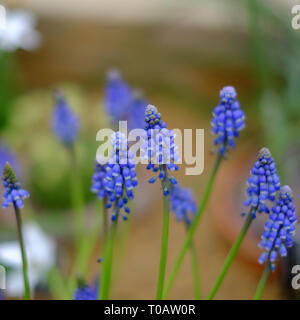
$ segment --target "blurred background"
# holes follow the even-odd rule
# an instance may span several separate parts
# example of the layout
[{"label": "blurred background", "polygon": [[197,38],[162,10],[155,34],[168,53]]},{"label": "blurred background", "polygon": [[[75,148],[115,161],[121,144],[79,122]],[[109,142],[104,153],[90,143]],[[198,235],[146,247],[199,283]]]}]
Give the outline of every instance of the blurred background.
[{"label": "blurred background", "polygon": [[[30,18],[31,32],[20,34],[18,47],[3,45],[0,49],[0,167],[8,156],[15,161],[21,181],[31,194],[30,203],[25,208],[24,218],[33,247],[32,277],[36,290],[36,298],[59,298],[58,290],[49,288],[48,279],[55,277],[52,272],[58,265],[64,276],[68,275],[74,259],[69,188],[69,159],[64,149],[53,136],[50,123],[53,106],[53,91],[56,87],[64,90],[72,108],[80,116],[81,126],[80,138],[76,146],[80,160],[80,171],[85,194],[87,220],[94,214],[96,200],[90,189],[97,145],[96,132],[109,124],[109,119],[103,108],[103,92],[106,72],[112,68],[117,68],[132,87],[142,90],[150,103],[158,107],[169,128],[205,128],[205,170],[201,176],[185,176],[183,168],[177,175],[182,184],[194,190],[198,204],[214,159],[211,153],[213,137],[210,133],[211,112],[218,102],[220,89],[226,85],[235,85],[241,105],[247,115],[247,127],[242,133],[237,146],[219,172],[211,199],[195,238],[195,242],[199,257],[203,297],[207,296],[243,221],[241,215],[247,176],[259,149],[263,146],[269,147],[276,161],[282,184],[289,184],[295,192],[295,201],[299,206],[300,180],[300,107],[299,73],[300,32],[291,28],[291,8],[297,1],[269,0],[219,0],[201,1],[155,0],[149,1],[127,0],[44,1],[34,0],[11,0],[0,2],[10,10],[26,9],[35,16]],[[140,185],[138,189],[131,222],[121,224],[118,241],[120,249],[116,258],[112,297],[118,299],[151,299],[155,296],[159,258],[162,221],[162,204],[159,186],[147,185],[148,173],[141,166],[138,170]],[[262,271],[257,262],[260,252],[257,245],[265,220],[261,218],[255,221],[216,298],[221,299],[251,299]],[[12,254],[16,238],[14,216],[3,210],[0,217],[0,262],[10,270],[8,288],[10,298],[18,296],[23,286],[17,271],[18,265]],[[270,278],[263,299],[279,299],[296,298],[299,293],[290,287],[291,266],[300,262],[300,232],[298,232],[298,244]],[[169,298],[176,299],[193,299],[193,287],[190,261],[188,254]],[[169,242],[168,271],[174,261],[185,235],[185,228],[172,215]],[[101,243],[100,238],[89,263],[87,282],[91,282],[97,277],[99,266],[95,261],[100,257]],[[58,288],[63,279],[56,281]],[[41,245],[36,247],[37,238]]]}]

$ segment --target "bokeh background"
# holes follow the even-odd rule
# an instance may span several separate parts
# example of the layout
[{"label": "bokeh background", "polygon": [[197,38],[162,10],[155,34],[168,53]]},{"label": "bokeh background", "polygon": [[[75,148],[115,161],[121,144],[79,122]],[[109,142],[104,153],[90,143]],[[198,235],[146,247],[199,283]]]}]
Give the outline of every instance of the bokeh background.
[{"label": "bokeh background", "polygon": [[[267,146],[275,158],[283,184],[289,184],[295,192],[295,202],[299,204],[300,146],[299,141],[300,125],[300,99],[299,80],[300,32],[291,28],[291,7],[297,1],[221,0],[200,1],[156,0],[149,1],[127,0],[44,1],[34,0],[10,0],[1,2],[10,9],[28,9],[36,15],[41,42],[35,50],[19,50],[1,54],[0,85],[0,143],[7,145],[19,159],[21,180],[32,195],[23,218],[29,224],[35,220],[53,257],[44,267],[45,260],[39,262],[45,269],[36,282],[36,298],[59,298],[59,280],[56,289],[49,290],[48,279],[56,265],[68,277],[75,253],[72,246],[72,216],[70,210],[68,155],[52,134],[50,124],[53,107],[53,89],[63,89],[73,109],[80,116],[81,126],[80,138],[76,146],[80,158],[81,176],[84,185],[87,221],[95,212],[95,197],[89,192],[97,147],[96,132],[108,124],[109,120],[103,109],[103,92],[106,72],[112,68],[118,69],[131,86],[142,90],[149,101],[158,107],[170,128],[205,128],[205,170],[201,176],[185,176],[183,168],[178,176],[182,184],[193,189],[198,204],[213,161],[210,122],[212,109],[218,102],[219,90],[226,85],[235,85],[242,106],[247,116],[247,126],[238,141],[238,145],[221,168],[208,206],[195,238],[200,264],[203,297],[207,296],[243,221],[241,214],[247,176],[258,151],[263,146]],[[141,166],[138,170],[140,183],[130,222],[122,223],[119,234],[115,265],[112,299],[151,299],[155,296],[159,258],[162,221],[162,202],[159,187],[147,184],[148,173]],[[257,246],[264,220],[257,219],[217,295],[216,299],[251,299],[262,271],[257,262],[260,252]],[[299,293],[290,286],[291,266],[300,262],[300,231],[297,244],[291,251],[290,258],[282,261],[281,266],[270,278],[262,298],[268,299],[296,298]],[[190,258],[188,254],[169,298],[176,299],[193,299],[193,288]],[[169,242],[168,271],[174,261],[185,234],[185,229],[172,215]],[[8,212],[1,212],[0,240],[3,244],[16,239],[13,215]],[[86,281],[90,282],[97,277],[99,265],[95,263],[101,251],[100,239],[90,260]]]}]

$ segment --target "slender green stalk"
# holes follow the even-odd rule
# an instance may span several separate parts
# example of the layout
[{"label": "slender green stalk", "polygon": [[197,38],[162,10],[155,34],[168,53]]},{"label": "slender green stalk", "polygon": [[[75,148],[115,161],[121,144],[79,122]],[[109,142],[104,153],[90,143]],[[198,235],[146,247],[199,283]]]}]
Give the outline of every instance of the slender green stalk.
[{"label": "slender green stalk", "polygon": [[212,300],[215,296],[224,279],[225,275],[227,274],[228,270],[231,265],[242,242],[253,220],[252,216],[253,210],[257,210],[255,208],[251,208],[243,226],[228,255],[223,266],[221,271],[216,281],[212,290],[209,295],[208,300]]},{"label": "slender green stalk", "polygon": [[70,299],[70,295],[65,284],[65,278],[57,267],[53,267],[48,273],[48,285],[51,295],[52,298],[56,300],[66,300]]},{"label": "slender green stalk", "polygon": [[101,276],[99,279],[99,290],[100,290],[98,294],[100,300],[107,300],[109,297],[109,293],[111,280],[112,268],[113,256],[113,252],[116,234],[117,228],[117,223],[119,216],[119,209],[117,201],[115,204],[115,212],[116,218],[113,222],[112,220],[110,231],[108,237],[106,241],[105,249],[105,253],[103,261],[103,267],[102,271]]},{"label": "slender green stalk", "polygon": [[85,220],[84,213],[84,202],[81,184],[78,165],[75,152],[74,146],[69,149],[72,163],[71,172],[71,199],[72,207],[74,215],[75,231],[75,238],[77,249],[80,247],[82,239],[84,235]]},{"label": "slender green stalk", "polygon": [[193,241],[190,247],[192,264],[192,268],[194,281],[194,296],[195,300],[200,300],[201,298],[200,278],[199,266],[196,249],[194,244]]},{"label": "slender green stalk", "polygon": [[164,196],[164,206],[163,227],[162,231],[161,252],[159,269],[159,273],[157,289],[157,300],[162,300],[164,283],[166,267],[167,260],[168,242],[169,225],[170,205],[170,201],[169,196]]},{"label": "slender green stalk", "polygon": [[222,156],[218,155],[214,166],[210,176],[206,187],[198,210],[193,222],[189,228],[184,242],[181,248],[177,258],[174,265],[172,269],[165,288],[163,295],[164,300],[166,298],[173,284],[179,270],[183,261],[185,255],[192,242],[193,237],[201,219],[203,213],[208,201],[217,172],[223,158]]},{"label": "slender green stalk", "polygon": [[107,239],[108,230],[108,226],[107,211],[106,206],[107,200],[105,197],[102,202],[102,214],[103,230],[103,247],[105,248],[106,239]]},{"label": "slender green stalk", "polygon": [[107,219],[106,200],[98,201],[97,199],[97,203],[99,203],[99,211],[95,212],[93,222],[91,229],[82,240],[74,262],[69,281],[68,286],[69,294],[71,297],[77,284],[77,280],[76,278],[78,271],[81,275],[85,275],[92,252],[95,247],[99,233],[99,227],[102,222],[103,228],[103,246],[105,249],[105,244],[107,233]]},{"label": "slender green stalk", "polygon": [[262,296],[263,292],[264,289],[267,282],[270,271],[270,263],[268,262],[265,267],[262,275],[259,282],[253,299],[256,300],[260,300]]},{"label": "slender green stalk", "polygon": [[122,269],[122,264],[124,256],[131,232],[133,221],[133,209],[132,211],[133,203],[131,202],[130,201],[128,205],[131,211],[130,216],[130,217],[126,223],[123,223],[120,229],[119,228],[118,242],[116,250],[116,268],[115,273],[118,275],[113,279],[117,279],[119,274]]},{"label": "slender green stalk", "polygon": [[25,246],[23,238],[22,227],[22,222],[20,209],[14,204],[14,208],[17,222],[17,226],[19,242],[20,246],[22,259],[23,269],[24,290],[24,300],[30,300],[30,293],[28,277],[28,268],[26,255]]}]

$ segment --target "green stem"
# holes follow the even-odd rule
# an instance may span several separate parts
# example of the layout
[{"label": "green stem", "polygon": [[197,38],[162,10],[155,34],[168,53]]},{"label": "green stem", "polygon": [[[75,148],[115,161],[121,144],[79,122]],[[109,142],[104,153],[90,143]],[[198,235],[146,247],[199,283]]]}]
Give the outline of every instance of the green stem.
[{"label": "green stem", "polygon": [[119,216],[119,209],[117,201],[115,204],[115,212],[116,218],[111,224],[110,232],[107,239],[105,247],[105,253],[103,261],[103,267],[101,275],[101,277],[99,277],[99,290],[98,294],[100,300],[106,300],[109,298],[109,294],[111,279],[112,270],[113,254],[114,244],[116,235],[117,227],[117,223]]},{"label": "green stem", "polygon": [[172,269],[169,277],[163,294],[163,298],[166,298],[173,284],[179,270],[183,261],[185,255],[188,249],[192,242],[193,237],[201,219],[203,213],[208,201],[212,188],[217,172],[223,158],[222,156],[218,155],[214,166],[210,176],[206,187],[204,191],[203,197],[196,215],[193,222],[189,228],[184,242],[181,248],[177,258],[174,265]]},{"label": "green stem", "polygon": [[79,249],[84,233],[85,220],[84,215],[84,203],[82,189],[79,174],[79,170],[75,150],[73,145],[69,150],[71,158],[72,165],[71,170],[71,199],[72,207],[74,215],[75,231],[75,238],[77,249]]},{"label": "green stem", "polygon": [[69,293],[65,284],[65,278],[57,267],[53,267],[48,273],[48,285],[52,299],[57,300],[66,300],[70,299],[70,293]]},{"label": "green stem", "polygon": [[108,232],[104,230],[107,230],[107,219],[106,200],[102,200],[101,202],[97,201],[102,206],[99,205],[100,212],[95,212],[93,222],[91,229],[87,234],[82,240],[78,251],[76,255],[75,261],[72,268],[71,275],[68,285],[69,294],[71,297],[77,284],[77,280],[76,278],[78,271],[81,275],[85,275],[92,252],[95,247],[99,233],[99,225],[103,224],[103,245],[105,249],[106,234]]},{"label": "green stem", "polygon": [[208,300],[213,300],[219,288],[222,283],[224,278],[228,271],[228,270],[232,263],[241,244],[253,220],[252,216],[253,210],[256,211],[256,208],[251,208],[246,219],[244,224],[241,230],[239,235],[235,241],[227,257],[220,273],[216,281],[212,290],[209,295]]},{"label": "green stem", "polygon": [[107,239],[108,230],[108,226],[107,211],[106,207],[107,201],[107,200],[105,197],[102,201],[102,214],[103,220],[102,218],[103,226],[103,248],[105,248],[106,239]]},{"label": "green stem", "polygon": [[23,268],[24,291],[24,299],[26,300],[30,300],[30,293],[28,277],[28,268],[26,255],[24,241],[23,242],[22,224],[21,213],[19,208],[14,204],[14,206],[17,223],[18,235],[21,252]]},{"label": "green stem", "polygon": [[193,241],[190,247],[192,263],[192,267],[194,282],[194,296],[195,300],[200,300],[201,298],[200,278],[199,266],[196,249],[194,244]]},{"label": "green stem", "polygon": [[270,271],[270,264],[271,263],[267,262],[262,275],[259,282],[253,299],[256,300],[260,300],[262,296],[263,292],[264,289],[267,282]]},{"label": "green stem", "polygon": [[163,227],[162,231],[161,250],[159,272],[157,290],[157,300],[162,300],[163,291],[165,275],[167,259],[168,244],[169,222],[170,201],[169,196],[164,196],[164,206]]},{"label": "green stem", "polygon": [[131,211],[130,216],[130,217],[126,223],[123,223],[119,231],[118,242],[116,253],[116,269],[115,274],[116,272],[116,277],[113,279],[117,279],[119,274],[122,269],[122,264],[124,256],[126,252],[126,248],[128,244],[129,239],[133,222],[133,211],[132,209],[133,203],[131,202],[128,204]]}]

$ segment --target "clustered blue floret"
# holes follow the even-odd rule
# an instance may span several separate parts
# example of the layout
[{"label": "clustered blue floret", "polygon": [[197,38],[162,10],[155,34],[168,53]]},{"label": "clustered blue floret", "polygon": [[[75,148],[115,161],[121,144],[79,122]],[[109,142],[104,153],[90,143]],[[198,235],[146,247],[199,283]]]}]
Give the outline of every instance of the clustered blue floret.
[{"label": "clustered blue floret", "polygon": [[85,285],[78,287],[75,291],[74,296],[74,300],[98,300],[98,286],[96,285],[92,286],[86,285]]},{"label": "clustered blue floret", "polygon": [[197,211],[197,206],[192,191],[188,188],[184,188],[177,184],[172,189],[170,193],[170,200],[171,210],[175,213],[177,221],[183,221],[188,225],[190,225],[193,219],[193,218]]},{"label": "clustered blue floret", "polygon": [[[159,172],[158,177],[160,180],[164,182],[163,193],[166,197],[168,195],[173,185],[177,184],[176,180],[169,172],[177,171],[178,167],[175,163],[179,161],[178,148],[175,142],[175,133],[171,130],[167,129],[166,123],[161,120],[161,116],[156,107],[152,105],[147,105],[145,113],[145,130],[141,147],[141,157],[148,162],[147,170],[151,170],[155,173]],[[156,175],[149,180],[150,183],[154,183],[157,179]]]},{"label": "clustered blue floret", "polygon": [[[137,187],[138,184],[134,159],[132,153],[128,149],[128,142],[123,133],[118,132],[114,132],[111,137],[112,150],[109,161],[106,166],[106,174],[104,178],[104,183],[105,191],[108,197],[106,206],[109,208],[114,204],[118,207],[119,211],[123,208],[126,213],[129,214],[131,209],[127,206],[128,200],[133,200],[134,196],[133,189]],[[112,216],[113,221],[117,219],[118,213],[114,212]],[[123,220],[127,220],[127,216],[122,214]]]},{"label": "clustered blue floret", "polygon": [[55,94],[56,106],[53,113],[52,120],[52,128],[55,134],[60,141],[69,147],[73,144],[77,137],[79,130],[79,119],[70,108],[62,92],[58,91]]},{"label": "clustered blue floret", "polygon": [[266,148],[262,148],[259,153],[258,158],[251,170],[251,175],[249,179],[248,178],[247,198],[244,203],[245,206],[251,206],[256,209],[252,211],[253,218],[255,218],[255,212],[257,211],[260,213],[264,212],[269,214],[269,209],[266,203],[267,200],[274,201],[275,199],[276,191],[280,191],[280,181],[279,177],[277,173],[276,165],[271,155],[270,151]]},{"label": "clustered blue floret", "polygon": [[129,85],[124,82],[120,74],[117,70],[110,70],[107,75],[107,82],[104,93],[105,108],[107,113],[109,114],[113,121],[113,122],[118,123],[118,121],[126,119],[126,114],[131,101],[131,89]]},{"label": "clustered blue floret", "polygon": [[233,86],[225,86],[220,92],[220,97],[221,99],[218,104],[215,108],[213,112],[213,118],[211,123],[212,127],[212,133],[217,136],[214,141],[215,145],[219,146],[219,154],[222,156],[226,154],[231,147],[232,150],[235,146],[235,138],[239,137],[239,133],[245,126],[245,115],[242,109],[241,109],[239,101],[236,98],[236,92]]},{"label": "clustered blue floret", "polygon": [[115,125],[119,123],[117,122],[127,120],[129,130],[137,128],[142,128],[143,126],[144,117],[143,117],[145,108],[147,104],[146,100],[138,93],[132,90],[130,86],[123,80],[120,74],[117,70],[113,70],[108,73],[107,78],[107,82],[104,95],[105,108],[112,120]]},{"label": "clustered blue floret", "polygon": [[106,175],[107,171],[106,170],[106,165],[103,165],[97,162],[96,161],[95,170],[95,171],[92,177],[92,182],[91,191],[96,194],[99,199],[103,199],[106,197],[106,193],[104,183],[104,179]]},{"label": "clustered blue floret", "polygon": [[3,173],[3,185],[5,189],[3,196],[2,208],[7,208],[11,205],[15,205],[18,209],[24,208],[24,204],[23,199],[25,199],[29,197],[29,192],[23,189],[21,189],[21,186],[10,164],[6,163]]},{"label": "clustered blue floret", "polygon": [[287,256],[287,248],[293,247],[293,237],[295,233],[295,225],[297,222],[297,217],[295,213],[295,206],[293,202],[293,194],[291,188],[288,186],[283,186],[280,191],[279,199],[275,201],[277,202],[272,208],[272,212],[269,217],[269,220],[265,224],[264,231],[261,238],[262,239],[259,246],[265,250],[261,255],[258,260],[259,263],[262,264],[269,260],[271,266],[271,270],[275,270],[275,262],[279,253],[280,256],[283,257]]}]

